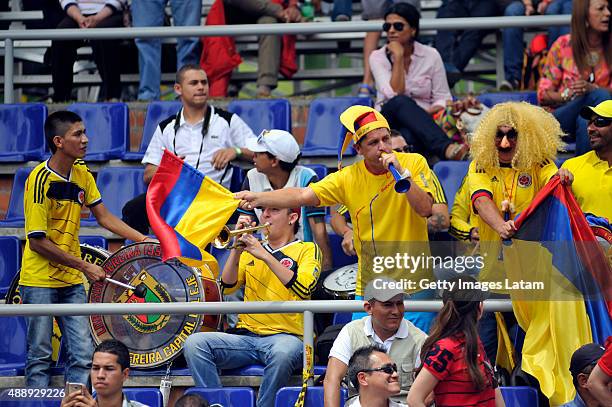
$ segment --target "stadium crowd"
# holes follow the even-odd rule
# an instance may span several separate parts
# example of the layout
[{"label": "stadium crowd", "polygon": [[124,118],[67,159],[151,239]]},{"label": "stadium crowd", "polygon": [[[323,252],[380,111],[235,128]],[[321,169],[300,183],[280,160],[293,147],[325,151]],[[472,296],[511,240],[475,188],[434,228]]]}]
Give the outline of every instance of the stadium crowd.
[{"label": "stadium crowd", "polygon": [[[311,168],[300,165],[301,149],[291,132],[269,128],[257,136],[239,115],[209,104],[209,96],[226,96],[232,70],[241,61],[230,38],[203,38],[185,38],[178,41],[175,92],[180,104],[178,112],[160,120],[143,158],[145,184],[153,190],[166,154],[171,152],[214,183],[229,189],[236,162],[253,163],[240,189],[228,198],[238,207],[232,218],[236,233],[217,277],[223,294],[244,301],[307,301],[325,291],[324,283],[334,268],[334,255],[328,232],[326,207],[332,207],[331,226],[342,238],[341,251],[358,259],[353,298],[363,300],[365,313],[355,313],[343,327],[336,327],[328,354],[314,350],[318,364],[327,366],[323,382],[325,406],[338,406],[344,386],[349,390],[348,406],[505,406],[502,388],[522,378],[539,392],[540,403],[569,406],[612,406],[612,341],[593,332],[612,334],[612,300],[605,288],[599,297],[563,299],[547,297],[548,343],[533,343],[533,328],[542,309],[510,290],[477,290],[479,281],[499,281],[512,257],[508,242],[527,239],[527,233],[548,228],[549,224],[529,224],[525,214],[548,210],[542,192],[558,198],[561,191],[570,191],[562,205],[579,208],[577,219],[568,220],[579,240],[595,239],[582,212],[598,219],[599,237],[612,237],[612,26],[609,0],[443,1],[437,17],[550,14],[572,12],[570,31],[550,30],[536,94],[541,107],[522,102],[504,102],[487,109],[471,96],[455,101],[450,91],[487,33],[473,30],[438,32],[433,47],[419,42],[419,4],[412,1],[362,1],[363,19],[383,19],[386,44],[377,49],[381,33],[368,33],[364,43],[364,76],[358,92],[376,99],[372,106],[352,105],[338,116],[346,136],[339,142],[338,170],[320,178]],[[79,233],[82,206],[88,206],[102,227],[134,242],[154,242],[162,236],[151,237],[151,207],[146,194],[135,197],[123,207],[123,221],[106,209],[93,176],[84,160],[89,141],[84,117],[62,109],[48,116],[43,131],[52,156],[37,166],[27,178],[24,199],[26,241],[19,282],[23,304],[86,303],[84,276],[93,283],[109,280],[103,267],[80,260]],[[197,387],[222,387],[220,371],[258,364],[265,366],[256,406],[274,407],[276,394],[302,366],[304,351],[302,314],[242,314],[222,331],[192,333],[184,342],[184,360]],[[87,316],[58,317],[66,354],[65,381],[82,385],[67,392],[61,406],[141,406],[122,391],[131,370],[126,346],[118,341],[103,342],[94,349]],[[372,270],[372,256],[399,252],[435,254],[434,234],[449,229],[445,239],[462,241],[471,253],[484,257],[482,267],[464,272],[452,267],[418,267],[410,273],[409,280],[446,282],[442,289],[397,288],[408,276],[397,266],[382,277]],[[306,19],[296,0],[215,0],[205,24],[292,23]],[[279,73],[289,77],[295,72],[295,39],[264,34],[259,38],[257,96],[268,97],[277,86]],[[27,317],[26,386],[42,388],[51,385],[53,317]],[[126,23],[126,0],[61,0],[64,15],[57,28],[115,27]],[[140,72],[139,101],[160,99],[161,45],[158,39],[136,40]],[[50,51],[55,102],[72,99],[72,71],[78,42],[54,41]],[[103,100],[121,99],[120,67],[112,57],[116,46],[111,39],[91,42],[101,79]],[[520,73],[524,34],[518,28],[503,31],[507,88],[526,86]],[[442,184],[430,166],[437,161],[469,161],[469,167],[450,208]],[[163,25],[166,1],[131,0],[133,26]],[[577,268],[582,272],[604,272],[604,287],[611,274],[609,241],[581,248],[592,261]],[[170,0],[175,25],[201,24],[201,0]],[[438,313],[409,312],[403,305],[408,296],[421,300],[442,299],[443,307]],[[490,297],[513,300],[513,313],[484,313],[484,301]],[[537,346],[551,350],[550,341],[558,341],[539,371],[525,356]],[[351,0],[334,0],[332,16],[335,21],[351,20]],[[563,339],[550,337],[560,309],[576,311],[564,316],[568,331]],[[558,165],[559,154],[567,142],[576,141],[576,156]],[[343,168],[343,155],[351,144],[361,159]],[[187,395],[175,405],[206,405],[206,401]],[[605,310],[600,327],[591,315],[596,303]],[[265,227],[263,241],[244,229],[257,225]],[[322,339],[335,328],[324,323],[316,332]],[[554,264],[562,274],[571,266]],[[520,335],[524,343],[509,340]]]}]

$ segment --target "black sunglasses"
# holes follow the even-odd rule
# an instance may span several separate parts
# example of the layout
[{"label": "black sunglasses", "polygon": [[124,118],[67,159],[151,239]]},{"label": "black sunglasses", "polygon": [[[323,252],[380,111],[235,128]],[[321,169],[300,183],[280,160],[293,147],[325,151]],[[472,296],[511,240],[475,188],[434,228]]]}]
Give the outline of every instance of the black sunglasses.
[{"label": "black sunglasses", "polygon": [[589,122],[589,124],[593,124],[595,127],[600,128],[606,127],[612,124],[612,118],[596,117],[592,118]]},{"label": "black sunglasses", "polygon": [[516,140],[518,136],[518,134],[515,129],[512,129],[505,133],[500,130],[498,130],[496,134],[496,138],[500,140],[504,138],[505,137],[507,137],[508,140]]},{"label": "black sunglasses", "polygon": [[370,369],[365,369],[361,371],[366,373],[371,372],[383,372],[390,375],[397,371],[397,366],[394,362],[393,364],[387,364],[382,366],[378,368]]},{"label": "black sunglasses", "polygon": [[406,153],[410,152],[410,147],[407,145],[402,147],[393,149],[394,151],[398,152],[402,152]]},{"label": "black sunglasses", "polygon": [[388,32],[391,28],[392,27],[397,31],[403,31],[405,27],[405,25],[403,22],[399,22],[391,23],[385,22],[382,27],[382,28],[384,32]]}]

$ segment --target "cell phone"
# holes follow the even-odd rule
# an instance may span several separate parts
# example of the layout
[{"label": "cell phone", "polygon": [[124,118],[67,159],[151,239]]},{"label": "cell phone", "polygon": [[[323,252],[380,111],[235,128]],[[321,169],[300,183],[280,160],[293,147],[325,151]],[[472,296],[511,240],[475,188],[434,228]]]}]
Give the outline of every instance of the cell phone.
[{"label": "cell phone", "polygon": [[80,394],[84,394],[84,389],[85,385],[81,383],[67,382],[66,381],[65,390],[65,396],[63,397],[67,397],[70,394],[76,392],[80,392]]}]

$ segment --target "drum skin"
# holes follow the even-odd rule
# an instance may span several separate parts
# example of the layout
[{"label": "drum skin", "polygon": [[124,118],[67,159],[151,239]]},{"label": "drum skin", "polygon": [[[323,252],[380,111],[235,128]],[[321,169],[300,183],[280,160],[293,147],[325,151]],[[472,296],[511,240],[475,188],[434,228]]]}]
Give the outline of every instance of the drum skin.
[{"label": "drum skin", "polygon": [[328,275],[323,282],[324,291],[335,299],[344,299],[342,300],[354,299],[356,288],[356,284],[358,265],[357,263],[341,267]]}]

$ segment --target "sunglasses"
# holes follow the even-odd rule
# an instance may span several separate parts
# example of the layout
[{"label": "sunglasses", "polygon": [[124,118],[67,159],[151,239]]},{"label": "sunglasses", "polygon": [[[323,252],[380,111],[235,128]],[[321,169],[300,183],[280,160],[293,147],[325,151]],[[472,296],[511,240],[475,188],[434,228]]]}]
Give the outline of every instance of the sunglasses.
[{"label": "sunglasses", "polygon": [[385,22],[382,27],[382,29],[385,33],[386,32],[390,31],[391,27],[393,27],[395,31],[403,31],[405,27],[405,25],[403,22],[399,22],[391,23]]},{"label": "sunglasses", "polygon": [[591,119],[588,124],[592,124],[596,127],[599,128],[603,128],[609,126],[612,122],[612,118],[609,118],[598,117]]},{"label": "sunglasses", "polygon": [[360,372],[362,372],[366,373],[373,372],[383,372],[390,375],[397,371],[397,366],[394,362],[393,364],[387,364],[382,366],[378,368],[370,369],[365,369]]},{"label": "sunglasses", "polygon": [[505,133],[500,130],[498,130],[496,134],[496,138],[500,140],[504,138],[506,136],[509,141],[512,140],[516,140],[518,136],[518,134],[515,129],[512,129]]},{"label": "sunglasses", "polygon": [[394,151],[398,152],[402,152],[406,153],[410,152],[410,147],[407,145],[402,147],[393,149]]}]

